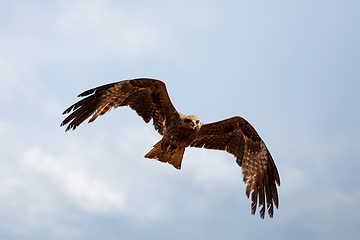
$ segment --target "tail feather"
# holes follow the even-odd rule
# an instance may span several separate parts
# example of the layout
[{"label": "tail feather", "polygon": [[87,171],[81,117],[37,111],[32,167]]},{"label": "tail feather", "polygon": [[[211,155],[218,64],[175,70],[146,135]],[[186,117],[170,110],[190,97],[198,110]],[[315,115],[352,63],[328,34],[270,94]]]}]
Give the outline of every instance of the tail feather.
[{"label": "tail feather", "polygon": [[147,158],[154,159],[156,159],[162,162],[166,162],[173,165],[176,169],[181,169],[181,164],[185,149],[186,148],[182,148],[176,147],[172,145],[165,146],[163,145],[161,139],[159,142],[154,145],[152,150],[144,156]]}]

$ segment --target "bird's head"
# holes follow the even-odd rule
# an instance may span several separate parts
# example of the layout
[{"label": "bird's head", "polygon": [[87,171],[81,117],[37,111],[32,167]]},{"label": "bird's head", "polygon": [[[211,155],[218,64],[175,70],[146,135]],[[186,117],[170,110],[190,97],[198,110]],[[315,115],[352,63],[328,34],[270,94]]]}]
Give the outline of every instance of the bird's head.
[{"label": "bird's head", "polygon": [[195,129],[195,128],[199,129],[201,125],[200,121],[199,121],[198,117],[197,117],[193,115],[188,115],[183,118],[183,126],[187,128],[190,128]]}]

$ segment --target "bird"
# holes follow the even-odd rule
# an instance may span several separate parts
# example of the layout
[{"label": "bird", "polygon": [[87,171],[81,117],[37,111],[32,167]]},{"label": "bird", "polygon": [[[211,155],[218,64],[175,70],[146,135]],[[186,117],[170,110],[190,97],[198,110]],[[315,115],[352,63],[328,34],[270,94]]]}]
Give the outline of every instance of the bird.
[{"label": "bird", "polygon": [[98,116],[103,115],[112,109],[129,105],[147,124],[151,121],[155,129],[162,137],[144,157],[171,164],[177,169],[181,169],[181,164],[186,147],[192,147],[227,151],[236,158],[236,163],[242,168],[243,180],[246,185],[245,193],[247,197],[251,199],[251,213],[255,215],[257,207],[259,207],[260,218],[264,219],[266,208],[270,219],[274,214],[274,206],[278,208],[279,203],[276,183],[280,187],[280,177],[274,161],[264,142],[251,124],[242,117],[237,116],[211,123],[203,123],[194,115],[184,115],[177,111],[171,101],[164,82],[160,80],[149,78],[138,78],[129,80],[124,80],[89,89],[78,95],[83,98],[66,109],[62,114],[69,114],[63,121],[60,126],[67,126],[65,131],[74,130],[83,122],[90,117],[89,123],[94,121]]}]

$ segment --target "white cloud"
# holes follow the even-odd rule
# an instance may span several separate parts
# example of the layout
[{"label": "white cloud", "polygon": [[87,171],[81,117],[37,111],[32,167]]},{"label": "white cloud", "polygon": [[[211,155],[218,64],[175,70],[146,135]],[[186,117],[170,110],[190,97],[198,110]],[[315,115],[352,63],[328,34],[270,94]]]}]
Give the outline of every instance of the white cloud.
[{"label": "white cloud", "polygon": [[58,25],[59,29],[65,34],[72,35],[78,40],[83,41],[83,45],[96,47],[100,46],[112,52],[127,54],[139,54],[152,48],[156,41],[157,35],[156,29],[144,20],[140,21],[135,17],[128,14],[121,8],[110,1],[78,1],[76,5],[72,5],[68,7],[68,11],[59,18]]},{"label": "white cloud", "polygon": [[14,177],[9,177],[11,178],[7,178],[0,180],[0,195],[5,196],[9,195],[12,190],[20,185],[20,183],[19,179]]},{"label": "white cloud", "polygon": [[67,167],[61,164],[61,162],[52,156],[44,153],[40,149],[34,148],[27,151],[22,155],[21,160],[22,165],[28,168],[47,177],[51,182],[58,186],[71,201],[79,207],[85,210],[100,213],[110,213],[122,211],[124,210],[124,195],[113,189],[100,179],[92,177],[81,170]]},{"label": "white cloud", "polygon": [[286,169],[285,167],[281,173],[281,194],[289,196],[305,190],[303,189],[309,184],[306,178],[306,176],[304,172],[298,168],[291,167],[287,167]]},{"label": "white cloud", "polygon": [[[5,123],[0,119],[0,136],[3,136],[8,135],[9,133],[9,129]],[[2,138],[4,137],[0,137]]]},{"label": "white cloud", "polygon": [[207,191],[213,191],[215,192],[221,190],[240,189],[243,183],[242,180],[242,175],[241,168],[237,165],[233,156],[226,152],[222,151],[203,149],[187,148],[183,161],[184,167],[188,168],[191,175],[188,177],[191,177],[196,185]]},{"label": "white cloud", "polygon": [[1,83],[0,92],[0,96],[3,97],[9,97],[10,90],[9,92],[9,90],[15,86],[19,85],[18,81],[19,83],[18,71],[15,70],[14,66],[11,65],[4,57],[0,55],[0,85]]}]

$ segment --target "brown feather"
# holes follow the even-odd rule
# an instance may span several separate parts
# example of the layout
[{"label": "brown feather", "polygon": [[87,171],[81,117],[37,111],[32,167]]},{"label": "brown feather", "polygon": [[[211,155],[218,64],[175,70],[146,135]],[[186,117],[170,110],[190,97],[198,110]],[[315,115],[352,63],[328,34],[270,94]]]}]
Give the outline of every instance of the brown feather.
[{"label": "brown feather", "polygon": [[152,150],[144,156],[146,157],[146,158],[159,160],[159,161],[171,164],[172,165],[177,169],[181,169],[181,164],[185,149],[186,148],[181,148],[170,145],[165,145],[161,139],[159,142],[154,145]]},{"label": "brown feather", "polygon": [[90,122],[94,121],[98,116],[104,114],[113,108],[116,108],[120,106],[129,106],[139,114],[147,124],[152,118],[154,127],[159,133],[163,135],[166,129],[166,120],[170,117],[178,116],[178,113],[172,104],[168,95],[165,84],[162,81],[153,79],[135,79],[133,80],[127,80],[113,83],[88,90],[78,95],[80,97],[87,97],[70,106],[62,113],[65,114],[72,112],[61,124],[61,126],[69,124],[65,130],[75,129],[84,121],[91,116]]},{"label": "brown feather", "polygon": [[224,150],[230,153],[236,157],[236,161],[242,169],[244,183],[247,184],[246,191],[246,196],[252,200],[251,211],[255,215],[257,204],[260,208],[260,217],[264,219],[265,208],[267,208],[269,216],[273,218],[273,204],[278,208],[278,196],[276,186],[276,182],[280,187],[280,179],[277,170],[270,153],[262,140],[254,128],[242,117],[235,117],[213,123],[207,124],[203,124],[198,135],[190,146],[211,149]]}]

